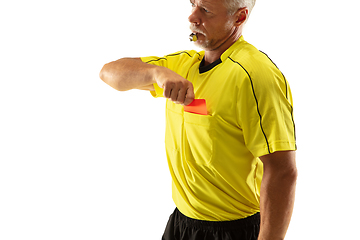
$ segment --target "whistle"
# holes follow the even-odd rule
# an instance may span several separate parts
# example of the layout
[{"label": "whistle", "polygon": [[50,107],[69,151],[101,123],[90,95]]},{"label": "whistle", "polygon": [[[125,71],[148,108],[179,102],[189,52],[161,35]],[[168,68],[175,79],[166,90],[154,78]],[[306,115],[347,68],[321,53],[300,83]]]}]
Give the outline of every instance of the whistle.
[{"label": "whistle", "polygon": [[195,33],[191,33],[189,36],[190,41],[196,42],[197,41],[197,37]]}]

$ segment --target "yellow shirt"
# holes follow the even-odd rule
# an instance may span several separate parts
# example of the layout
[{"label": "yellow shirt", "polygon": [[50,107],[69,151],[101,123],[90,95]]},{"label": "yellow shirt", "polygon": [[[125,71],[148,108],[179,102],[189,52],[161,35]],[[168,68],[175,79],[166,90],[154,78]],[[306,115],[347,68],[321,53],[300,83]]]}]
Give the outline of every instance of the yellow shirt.
[{"label": "yellow shirt", "polygon": [[[175,104],[169,99],[166,103],[166,124],[165,143],[168,162],[172,179],[173,199],[178,209],[185,215],[191,218],[212,221],[224,221],[245,218],[260,211],[259,205],[260,187],[263,171],[263,167],[259,157],[276,151],[296,150],[295,133],[291,92],[287,81],[281,72],[267,56],[248,43],[242,37],[222,54],[220,59],[211,64],[204,67],[200,66],[205,52],[187,51],[179,52],[162,57],[146,57],[141,60],[154,65],[167,67],[193,83],[196,98],[205,99],[207,104],[208,115],[201,115],[185,112],[182,105]],[[151,93],[156,97],[161,97],[164,91],[154,83],[155,91]]]}]

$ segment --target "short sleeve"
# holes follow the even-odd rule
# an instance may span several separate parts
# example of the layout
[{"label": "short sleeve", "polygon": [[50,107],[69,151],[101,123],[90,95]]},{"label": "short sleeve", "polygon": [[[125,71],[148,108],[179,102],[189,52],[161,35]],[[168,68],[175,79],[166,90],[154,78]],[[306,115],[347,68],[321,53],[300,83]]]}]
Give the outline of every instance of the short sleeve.
[{"label": "short sleeve", "polygon": [[[158,66],[168,67],[167,64],[168,62],[166,58],[164,57],[158,57],[152,56],[150,57],[141,57],[141,60],[146,63]],[[163,89],[161,88],[155,83],[156,84],[153,84],[155,90],[154,91],[150,91],[151,95],[156,98],[159,97],[163,97]]]},{"label": "short sleeve", "polygon": [[[200,54],[193,50],[189,51],[181,51],[161,57],[149,56],[151,57],[142,57],[141,60],[146,63],[154,65],[159,66],[165,67],[175,72],[185,78],[187,77],[187,75],[188,71],[193,64],[200,61],[200,57],[199,59]],[[156,84],[154,84],[155,91],[152,91],[151,94],[155,97],[163,97],[163,89],[161,88]]]},{"label": "short sleeve", "polygon": [[293,116],[293,104],[292,97],[289,85],[282,73],[276,67],[272,67],[253,72],[249,72],[244,69],[248,76],[242,81],[239,87],[239,93],[237,103],[239,125],[242,129],[246,146],[255,157],[259,157],[265,155],[278,151],[296,150],[295,127]]}]

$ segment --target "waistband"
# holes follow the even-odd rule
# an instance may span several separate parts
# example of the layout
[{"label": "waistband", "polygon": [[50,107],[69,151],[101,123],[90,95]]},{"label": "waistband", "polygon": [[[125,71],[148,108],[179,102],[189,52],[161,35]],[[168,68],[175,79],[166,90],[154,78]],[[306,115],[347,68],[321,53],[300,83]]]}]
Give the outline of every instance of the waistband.
[{"label": "waistband", "polygon": [[175,217],[178,218],[180,224],[183,224],[189,227],[194,227],[206,229],[220,229],[227,230],[245,228],[252,226],[260,226],[260,214],[259,212],[251,216],[242,219],[227,221],[213,221],[199,220],[191,218],[188,217],[183,214],[176,208],[174,212]]}]

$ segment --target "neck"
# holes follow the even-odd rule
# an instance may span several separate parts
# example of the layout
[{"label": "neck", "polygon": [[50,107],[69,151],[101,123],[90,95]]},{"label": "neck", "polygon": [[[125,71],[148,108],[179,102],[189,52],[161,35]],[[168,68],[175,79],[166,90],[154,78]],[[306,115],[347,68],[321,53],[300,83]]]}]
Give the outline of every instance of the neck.
[{"label": "neck", "polygon": [[215,61],[220,58],[223,53],[231,46],[241,37],[242,33],[241,29],[237,29],[239,28],[235,29],[234,29],[233,33],[222,43],[217,47],[215,49],[207,50],[205,48],[205,54],[204,58],[205,66]]}]

